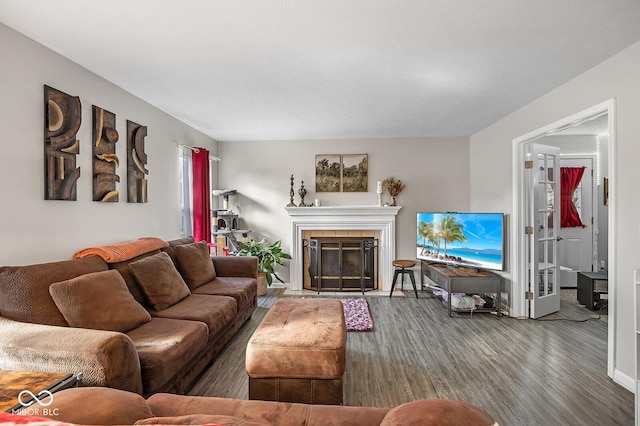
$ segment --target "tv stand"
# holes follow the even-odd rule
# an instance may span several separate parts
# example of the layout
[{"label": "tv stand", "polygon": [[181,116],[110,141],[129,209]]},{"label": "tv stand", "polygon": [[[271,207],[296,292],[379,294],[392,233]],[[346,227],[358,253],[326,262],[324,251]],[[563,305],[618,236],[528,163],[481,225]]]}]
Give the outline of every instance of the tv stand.
[{"label": "tv stand", "polygon": [[428,276],[434,284],[427,284],[426,288],[444,290],[447,294],[447,306],[449,317],[452,311],[470,311],[467,309],[457,309],[451,306],[451,293],[463,293],[480,294],[487,293],[494,294],[494,308],[479,308],[472,310],[476,312],[493,312],[501,316],[501,296],[502,278],[495,273],[477,268],[473,268],[462,266],[453,266],[445,264],[433,263],[422,259],[421,264],[421,288],[425,288],[424,276]]}]

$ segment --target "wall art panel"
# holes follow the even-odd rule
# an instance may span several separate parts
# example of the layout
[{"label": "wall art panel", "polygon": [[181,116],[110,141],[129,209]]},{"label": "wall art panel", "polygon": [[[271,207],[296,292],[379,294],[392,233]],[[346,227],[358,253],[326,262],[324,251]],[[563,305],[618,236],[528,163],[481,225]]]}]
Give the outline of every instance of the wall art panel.
[{"label": "wall art panel", "polygon": [[93,142],[92,146],[93,152],[92,162],[93,168],[93,200],[104,202],[119,202],[119,193],[116,188],[116,183],[120,181],[120,177],[116,174],[116,170],[119,166],[119,161],[116,151],[116,144],[119,138],[119,135],[116,129],[116,115],[104,109],[94,105],[92,109],[93,115]]},{"label": "wall art panel", "polygon": [[45,111],[44,138],[45,200],[69,200],[73,201],[77,200],[76,184],[80,174],[80,168],[76,166],[76,157],[79,152],[79,142],[76,137],[81,124],[81,103],[79,97],[70,95],[45,85],[44,90]]},{"label": "wall art panel", "polygon": [[135,203],[147,203],[147,185],[148,181],[146,178],[148,171],[145,166],[148,160],[145,150],[144,144],[147,133],[147,127],[127,120],[127,147],[128,191],[128,202]]}]

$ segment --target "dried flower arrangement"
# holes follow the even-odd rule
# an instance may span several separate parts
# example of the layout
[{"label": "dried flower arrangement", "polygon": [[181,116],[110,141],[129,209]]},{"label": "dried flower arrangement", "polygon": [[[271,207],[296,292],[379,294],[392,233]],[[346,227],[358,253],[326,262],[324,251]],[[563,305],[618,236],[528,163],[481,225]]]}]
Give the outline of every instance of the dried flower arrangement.
[{"label": "dried flower arrangement", "polygon": [[396,198],[399,193],[404,189],[405,189],[406,185],[401,182],[400,180],[396,180],[395,177],[391,176],[383,180],[382,185],[383,189],[389,192],[392,198],[391,206],[396,206]]}]

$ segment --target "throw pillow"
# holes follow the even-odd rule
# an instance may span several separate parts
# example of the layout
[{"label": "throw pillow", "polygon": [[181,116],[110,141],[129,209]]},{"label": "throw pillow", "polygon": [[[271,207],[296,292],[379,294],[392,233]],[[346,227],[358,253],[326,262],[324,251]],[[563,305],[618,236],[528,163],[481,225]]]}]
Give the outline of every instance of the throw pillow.
[{"label": "throw pillow", "polygon": [[162,252],[152,256],[146,257],[131,263],[130,267],[133,274],[140,286],[148,301],[156,311],[161,311],[173,305],[191,294],[189,289],[167,253]]},{"label": "throw pillow", "polygon": [[178,264],[181,273],[190,289],[194,289],[215,279],[216,275],[215,269],[209,253],[208,245],[205,241],[196,243],[180,245],[175,247],[175,251]]},{"label": "throw pillow", "polygon": [[67,280],[50,284],[49,291],[56,305],[71,327],[113,331],[125,333],[151,320],[150,315],[131,295],[122,276],[116,270],[110,270],[86,274]]}]

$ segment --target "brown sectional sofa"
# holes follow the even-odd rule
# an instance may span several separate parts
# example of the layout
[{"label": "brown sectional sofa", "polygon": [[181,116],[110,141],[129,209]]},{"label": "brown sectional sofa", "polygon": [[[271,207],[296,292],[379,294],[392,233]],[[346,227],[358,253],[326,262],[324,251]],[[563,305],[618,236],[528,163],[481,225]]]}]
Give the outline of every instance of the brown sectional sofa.
[{"label": "brown sectional sofa", "polygon": [[[252,314],[257,304],[257,257],[209,257],[204,245],[187,238],[168,242],[166,247],[154,250],[117,263],[108,263],[98,256],[26,266],[8,266],[0,268],[0,369],[26,371],[50,371],[83,372],[82,386],[103,386],[148,395],[158,392],[183,393]],[[166,293],[165,289],[178,282],[175,292]]]},{"label": "brown sectional sofa", "polygon": [[190,424],[199,425],[206,424],[239,425],[316,426],[324,425],[365,426],[383,425],[388,426],[408,425],[441,426],[490,426],[497,425],[491,417],[480,408],[462,401],[438,400],[420,400],[404,404],[394,408],[356,407],[231,399],[227,398],[189,396],[159,393],[145,399],[136,394],[107,388],[74,388],[55,393],[50,405],[44,407],[36,404],[29,408],[30,415],[41,415],[45,407],[53,420],[77,424]]}]

